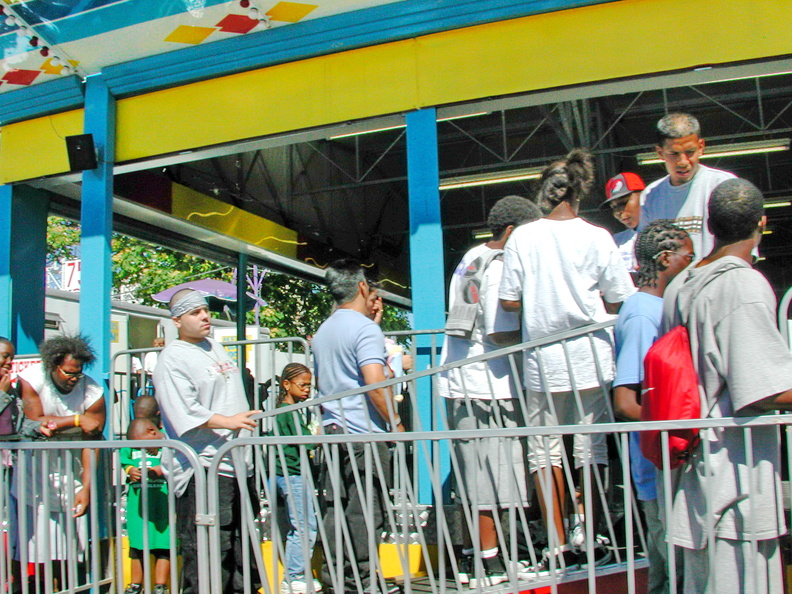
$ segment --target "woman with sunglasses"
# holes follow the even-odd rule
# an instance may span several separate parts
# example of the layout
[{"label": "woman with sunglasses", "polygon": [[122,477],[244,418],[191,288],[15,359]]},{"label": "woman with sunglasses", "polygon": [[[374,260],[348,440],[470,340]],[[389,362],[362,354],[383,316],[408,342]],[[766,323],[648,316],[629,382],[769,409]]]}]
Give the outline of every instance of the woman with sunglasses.
[{"label": "woman with sunglasses", "polygon": [[[23,498],[27,530],[25,535],[20,534],[14,557],[20,560],[20,547],[27,541],[27,561],[40,564],[72,558],[76,539],[77,559],[81,558],[87,539],[87,524],[84,517],[90,504],[91,450],[84,449],[77,452],[60,449],[50,451],[46,476],[40,471],[44,460],[40,451],[24,453],[27,457],[26,472],[13,474],[12,494],[18,502],[20,511]],[[42,343],[39,348],[42,362],[26,368],[18,375],[25,414],[30,420],[42,422],[51,433],[53,440],[82,440],[100,438],[105,424],[105,403],[103,388],[83,373],[83,368],[95,360],[95,353],[82,336],[56,336]],[[52,574],[59,588],[65,587],[60,571],[64,563],[52,563]],[[45,574],[42,567],[36,574],[42,579]],[[71,479],[71,488],[65,488]]]}]

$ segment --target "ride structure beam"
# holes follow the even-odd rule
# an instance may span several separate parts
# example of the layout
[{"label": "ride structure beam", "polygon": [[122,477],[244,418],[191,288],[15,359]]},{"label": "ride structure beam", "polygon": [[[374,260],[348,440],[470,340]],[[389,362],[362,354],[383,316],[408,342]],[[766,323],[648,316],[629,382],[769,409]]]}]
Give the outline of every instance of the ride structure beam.
[{"label": "ride structure beam", "polygon": [[[410,272],[414,321],[414,329],[419,330],[442,328],[445,323],[445,293],[442,226],[439,189],[439,171],[436,111],[433,107],[408,113],[406,117],[407,129],[407,162],[410,232]],[[429,377],[417,381],[417,399],[416,406],[423,431],[444,429],[441,418],[432,419],[432,385]],[[423,504],[440,503],[433,501],[432,482],[425,465],[419,465],[418,488],[419,502]],[[425,369],[436,363],[430,360],[430,337],[418,335],[416,339],[417,346],[415,370]],[[444,483],[449,470],[447,461],[440,470]],[[449,460],[442,452],[435,452],[443,460]]]},{"label": "ride structure beam", "polygon": [[[80,331],[92,344],[96,351],[97,361],[88,371],[89,375],[105,388],[105,395],[108,411],[112,405],[111,372],[111,299],[113,287],[111,252],[113,209],[113,171],[115,148],[116,103],[101,75],[97,74],[86,78],[84,129],[86,134],[92,134],[97,153],[98,166],[94,169],[84,171],[82,175],[81,244]],[[107,433],[109,423],[104,427]]]},{"label": "ride structure beam", "polygon": [[21,185],[15,186],[5,185],[0,188],[0,268],[0,335],[8,338],[15,344],[17,355],[34,355],[38,353],[38,346],[44,338],[45,323],[46,255],[47,221],[50,197],[48,192]]}]

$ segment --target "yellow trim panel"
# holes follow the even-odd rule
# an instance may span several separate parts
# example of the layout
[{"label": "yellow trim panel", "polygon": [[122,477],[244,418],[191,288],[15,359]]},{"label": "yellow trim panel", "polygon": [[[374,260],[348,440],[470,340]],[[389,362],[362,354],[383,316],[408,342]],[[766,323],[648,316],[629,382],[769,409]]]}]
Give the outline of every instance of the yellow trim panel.
[{"label": "yellow trim panel", "polygon": [[210,197],[185,186],[174,183],[172,187],[172,214],[182,219],[202,226],[217,232],[292,258],[297,256],[298,237],[296,232],[266,219]]},{"label": "yellow trim panel", "polygon": [[[616,2],[487,24],[303,60],[124,99],[117,103],[117,163],[318,126],[437,105],[612,79],[792,54],[792,10],[787,0],[625,0]],[[6,144],[6,129],[39,129],[34,138],[48,148],[56,144],[52,138],[42,139],[40,133],[47,126],[36,120],[4,127],[0,157],[0,181],[6,183],[65,171],[63,159],[53,151],[32,150],[36,142]]]},{"label": "yellow trim panel", "polygon": [[69,171],[68,156],[64,137],[83,133],[83,110],[75,110],[4,126],[0,134],[0,183],[4,184],[16,181],[36,178]]}]

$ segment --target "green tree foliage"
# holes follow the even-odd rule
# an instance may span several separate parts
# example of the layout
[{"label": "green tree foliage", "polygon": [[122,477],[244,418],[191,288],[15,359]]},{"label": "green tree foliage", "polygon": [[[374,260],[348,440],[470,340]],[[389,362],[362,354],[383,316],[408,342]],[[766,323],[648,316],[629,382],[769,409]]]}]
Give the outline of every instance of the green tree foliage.
[{"label": "green tree foliage", "polygon": [[[269,272],[262,286],[261,297],[269,304],[260,311],[260,321],[262,326],[269,327],[273,337],[298,336],[306,337],[313,335],[324,320],[332,313],[333,301],[326,289],[320,285],[283,274]],[[381,324],[383,331],[406,330],[410,328],[406,312],[393,306],[386,306]],[[248,323],[254,323],[254,315],[251,311],[248,315]]]},{"label": "green tree foliage", "polygon": [[149,305],[159,305],[150,296],[173,286],[193,279],[208,278],[230,281],[233,270],[227,267],[220,267],[217,263],[178,252],[134,238],[115,233],[112,240],[112,260],[114,293],[123,298],[130,293],[133,301]]},{"label": "green tree foliage", "polygon": [[[112,239],[112,258],[114,297],[148,305],[163,306],[151,299],[151,295],[181,283],[200,278],[213,278],[232,282],[233,269],[220,266],[214,262],[192,256],[115,232]],[[322,286],[283,274],[268,272],[263,281],[260,295],[268,304],[260,310],[260,326],[269,328],[273,337],[299,336],[305,337],[313,334],[332,311],[332,299]],[[58,217],[50,217],[48,231],[48,259],[50,263],[79,257],[80,228],[78,223]],[[382,323],[383,331],[409,329],[406,313],[393,307],[386,307]],[[247,324],[256,324],[254,311],[247,314]]]},{"label": "green tree foliage", "polygon": [[79,256],[76,252],[80,239],[80,228],[79,224],[73,221],[59,217],[48,217],[47,244],[47,259],[50,264],[58,262],[65,259],[72,259]]}]

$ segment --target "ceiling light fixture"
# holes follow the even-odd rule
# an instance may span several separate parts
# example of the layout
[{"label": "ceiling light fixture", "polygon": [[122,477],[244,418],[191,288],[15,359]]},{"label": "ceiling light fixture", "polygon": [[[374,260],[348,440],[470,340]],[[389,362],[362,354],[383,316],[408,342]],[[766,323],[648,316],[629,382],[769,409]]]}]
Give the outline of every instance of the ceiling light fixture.
[{"label": "ceiling light fixture", "polygon": [[[407,124],[403,123],[393,125],[344,133],[337,135],[330,136],[329,139],[333,140],[357,136],[381,132],[405,128]],[[474,112],[476,113],[465,114],[440,118],[437,119],[438,122],[443,122],[474,117],[488,114],[491,112]]]},{"label": "ceiling light fixture", "polygon": [[539,178],[544,167],[535,167],[531,168],[485,173],[446,178],[441,180],[439,187],[440,191],[455,189],[505,183]]},{"label": "ceiling light fixture", "polygon": [[473,113],[460,115],[437,118],[437,122],[443,122],[455,120],[481,116],[491,113],[487,111],[483,111],[481,112],[475,112]]},{"label": "ceiling light fixture", "polygon": [[775,201],[765,202],[764,208],[776,208],[787,207],[792,206],[792,201],[788,200],[781,199],[781,200],[776,199]]},{"label": "ceiling light fixture", "polygon": [[[727,156],[734,156],[775,152],[788,150],[790,146],[790,138],[779,138],[775,139],[720,145],[707,146],[703,154],[701,154],[700,159],[716,158]],[[656,152],[637,153],[636,158],[639,165],[643,165],[658,164],[664,162],[659,157]]]},{"label": "ceiling light fixture", "polygon": [[357,136],[398,129],[405,128],[407,124],[396,124],[398,125],[387,126],[371,129],[340,134],[329,137],[330,140],[334,140],[339,139]]},{"label": "ceiling light fixture", "polygon": [[493,235],[490,229],[480,229],[476,230],[472,233],[474,240],[479,240],[492,239]]}]

